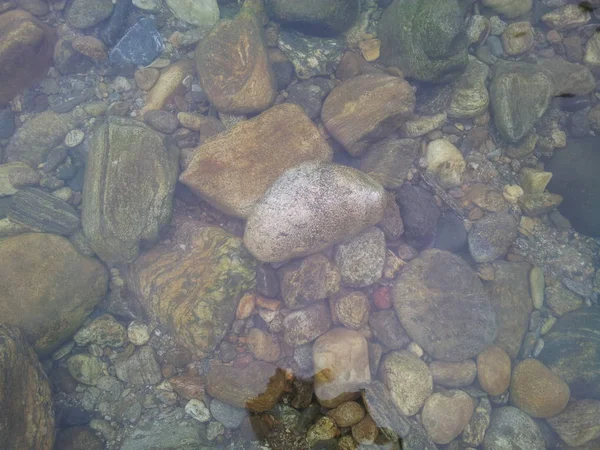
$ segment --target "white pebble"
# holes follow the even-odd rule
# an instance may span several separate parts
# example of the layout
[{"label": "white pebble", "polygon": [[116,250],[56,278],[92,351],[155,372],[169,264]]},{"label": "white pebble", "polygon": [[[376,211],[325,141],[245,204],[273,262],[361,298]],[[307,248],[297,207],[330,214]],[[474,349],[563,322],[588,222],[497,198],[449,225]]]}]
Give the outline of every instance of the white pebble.
[{"label": "white pebble", "polygon": [[72,148],[76,147],[77,146],[82,143],[85,137],[85,133],[82,130],[76,129],[68,132],[66,136],[65,135],[64,143],[67,147]]},{"label": "white pebble", "polygon": [[185,412],[191,416],[196,420],[200,422],[208,422],[211,418],[210,412],[207,406],[201,401],[196,399],[192,399],[185,405]]},{"label": "white pebble", "polygon": [[424,355],[424,351],[420,345],[413,341],[407,346],[407,350],[415,355],[420,358]]},{"label": "white pebble", "polygon": [[146,344],[150,338],[149,330],[147,325],[140,322],[134,321],[129,324],[127,332],[129,339],[133,344],[137,346],[141,346]]},{"label": "white pebble", "polygon": [[117,76],[114,81],[113,86],[115,91],[121,93],[130,91],[132,87],[131,84],[128,79],[122,76]]}]

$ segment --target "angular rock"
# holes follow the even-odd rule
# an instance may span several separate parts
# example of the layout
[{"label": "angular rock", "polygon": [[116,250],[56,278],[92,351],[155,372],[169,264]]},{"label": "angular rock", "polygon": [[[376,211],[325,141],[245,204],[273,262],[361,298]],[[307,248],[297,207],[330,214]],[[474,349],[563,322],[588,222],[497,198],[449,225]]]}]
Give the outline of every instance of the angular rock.
[{"label": "angular rock", "polygon": [[278,45],[280,49],[289,59],[293,64],[297,77],[302,80],[317,76],[328,76],[334,73],[341,59],[345,46],[342,40],[317,37],[311,37],[295,31],[282,30],[279,35]]},{"label": "angular rock", "polygon": [[461,434],[460,441],[463,445],[473,447],[479,446],[483,442],[485,434],[489,425],[492,408],[489,400],[485,397],[480,399],[478,404],[474,411],[470,421]]},{"label": "angular rock", "polygon": [[313,357],[315,377],[315,393],[320,403],[329,408],[334,408],[355,397],[362,387],[370,383],[371,379],[367,341],[359,332],[343,328],[334,328],[318,338],[313,345]]},{"label": "angular rock", "polygon": [[381,278],[384,266],[385,258],[385,237],[383,233],[379,228],[371,227],[349,240],[337,246],[334,255],[335,261],[340,270],[342,284],[349,287],[364,287],[373,284]]},{"label": "angular rock", "polygon": [[8,449],[49,450],[54,449],[54,423],[55,419],[50,384],[35,354],[18,328],[8,325],[0,324],[0,365],[2,369],[0,376],[0,447]]},{"label": "angular rock", "polygon": [[271,108],[255,118],[243,122],[216,136],[196,149],[189,164],[180,177],[180,181],[212,204],[226,213],[241,217],[248,217],[257,202],[274,182],[287,170],[305,161],[332,161],[332,150],[322,137],[317,128],[297,105],[283,104]]},{"label": "angular rock", "polygon": [[5,162],[23,162],[37,169],[38,165],[44,162],[49,151],[55,147],[62,143],[67,133],[75,127],[75,123],[69,115],[63,114],[57,114],[51,111],[47,111],[36,115],[22,126],[17,131],[12,137],[5,151]]},{"label": "angular rock", "polygon": [[73,0],[69,5],[65,12],[65,18],[68,24],[75,28],[83,29],[93,27],[109,17],[113,11],[113,4],[111,0],[96,0],[92,1],[88,0]]},{"label": "angular rock", "polygon": [[586,95],[595,90],[596,80],[590,69],[582,64],[571,63],[562,58],[557,57],[548,59],[544,58],[539,60],[537,64],[549,73],[553,80],[556,88],[556,95]]},{"label": "angular rock", "polygon": [[115,361],[115,366],[116,376],[122,381],[136,385],[153,385],[159,383],[162,379],[161,371],[152,347],[146,345],[138,348],[133,354],[127,357],[121,357]]},{"label": "angular rock", "polygon": [[206,30],[210,29],[219,19],[220,12],[218,4],[216,0],[166,0],[166,3],[169,8],[178,19],[199,28]]},{"label": "angular rock", "polygon": [[452,88],[452,95],[447,110],[448,116],[453,118],[464,119],[472,118],[483,114],[487,109],[489,105],[489,94],[486,85],[486,81],[491,71],[488,66],[474,57],[469,57],[469,62],[465,71],[454,84]]},{"label": "angular rock", "polygon": [[362,154],[367,149],[369,138],[375,137],[380,133],[393,121],[397,121],[411,114],[415,105],[415,96],[411,86],[402,78],[381,74],[365,74],[352,78],[333,89],[324,102],[321,114],[322,121],[329,132],[352,155]]},{"label": "angular rock", "polygon": [[400,68],[407,77],[423,81],[444,83],[452,80],[462,73],[467,65],[467,53],[468,41],[465,29],[464,16],[466,12],[463,5],[458,0],[394,0],[384,12],[379,24],[378,35],[382,42],[381,51],[381,61],[388,66]]},{"label": "angular rock", "polygon": [[498,330],[495,345],[503,349],[513,359],[517,357],[524,335],[528,328],[529,315],[533,309],[533,302],[530,296],[528,274],[531,268],[530,264],[523,262],[512,262],[499,261],[492,264],[494,271],[494,280],[486,283],[486,288],[492,300],[493,307],[495,311]]},{"label": "angular rock", "polygon": [[302,81],[294,85],[288,89],[288,93],[287,102],[299,105],[312,120],[316,120],[320,116],[322,108],[323,101],[333,88],[334,84],[332,80],[316,77],[308,80]]},{"label": "angular rock", "polygon": [[556,30],[563,31],[580,27],[590,21],[591,17],[590,13],[587,8],[581,7],[581,5],[576,5],[572,4],[570,5],[561,5],[561,7],[553,10],[542,16],[542,21],[548,26]]},{"label": "angular rock", "polygon": [[67,340],[81,325],[107,291],[108,274],[103,265],[96,260],[79,254],[67,239],[55,235],[38,233],[27,233],[0,241],[0,286],[0,302],[3,306],[2,321],[8,324],[19,326],[28,340],[39,354],[44,355],[49,354]]},{"label": "angular rock", "polygon": [[548,333],[544,337],[545,345],[539,356],[540,361],[561,378],[569,385],[572,395],[582,398],[591,398],[600,399],[600,312],[595,308],[580,308],[561,317]]},{"label": "angular rock", "polygon": [[375,380],[369,385],[364,387],[362,391],[362,399],[369,413],[379,427],[391,430],[399,436],[403,438],[409,434],[412,424],[398,408],[392,400],[389,391],[380,381]]},{"label": "angular rock", "polygon": [[356,0],[327,0],[315,2],[310,2],[301,4],[294,0],[267,0],[267,6],[270,17],[282,23],[297,27],[302,31],[311,31],[315,34],[336,34],[344,31],[353,24],[357,17],[359,10],[359,2]]},{"label": "angular rock", "polygon": [[547,304],[555,315],[559,317],[571,311],[575,310],[584,306],[584,299],[561,284],[556,284],[545,289],[545,295]]},{"label": "angular rock", "polygon": [[339,269],[334,265],[322,254],[315,254],[298,261],[293,262],[284,266],[278,271],[278,275],[281,280],[281,293],[286,306],[293,309],[298,309],[303,307],[307,304],[318,300],[322,300],[334,294],[339,291],[341,277]]},{"label": "angular rock", "polygon": [[474,408],[474,403],[472,398],[465,392],[458,390],[452,390],[441,393],[435,393],[430,396],[425,403],[422,413],[422,421],[425,429],[436,444],[446,444],[450,442],[460,434],[469,422],[472,416]]},{"label": "angular rock", "polygon": [[548,213],[556,209],[561,204],[563,199],[561,195],[544,192],[543,193],[533,194],[526,194],[520,197],[517,202],[524,214],[530,217],[537,217]]},{"label": "angular rock", "polygon": [[483,442],[483,450],[510,450],[515,449],[544,450],[546,447],[542,434],[534,420],[526,414],[517,408],[508,406],[492,410],[491,421]]},{"label": "angular rock", "polygon": [[334,244],[354,236],[364,229],[379,222],[384,212],[385,201],[384,190],[378,183],[368,176],[354,169],[336,164],[312,162],[308,162],[287,171],[275,182],[256,206],[248,219],[244,235],[244,244],[259,260],[267,262],[277,262],[318,252]]},{"label": "angular rock", "polygon": [[420,345],[433,358],[445,361],[457,362],[475,356],[492,342],[496,336],[496,318],[492,304],[478,276],[463,259],[449,252],[431,249],[425,251],[405,267],[394,284],[392,293],[395,310],[403,327],[412,339]]},{"label": "angular rock", "polygon": [[127,331],[112,315],[106,314],[97,318],[88,325],[77,332],[73,338],[76,344],[83,346],[93,344],[103,346],[118,347],[123,346],[127,339]]},{"label": "angular rock", "polygon": [[95,386],[101,377],[107,373],[107,364],[103,361],[96,357],[88,354],[82,353],[70,357],[67,361],[67,367],[71,376],[80,383],[88,385]]},{"label": "angular rock", "polygon": [[76,231],[80,225],[80,218],[76,211],[69,204],[53,195],[47,193],[39,189],[29,187],[21,189],[11,197],[10,208],[8,215],[9,219],[13,222],[21,225],[33,231],[52,233],[62,235],[69,235]]},{"label": "angular rock", "polygon": [[135,298],[142,303],[150,315],[171,329],[178,341],[190,351],[198,355],[203,355],[213,350],[220,342],[234,319],[238,301],[245,292],[253,288],[255,275],[255,261],[242,246],[241,240],[219,228],[202,226],[199,222],[190,219],[176,218],[174,222],[175,230],[171,243],[157,246],[137,259],[127,274],[128,284]]},{"label": "angular rock", "polygon": [[438,207],[434,202],[432,195],[421,187],[409,184],[403,184],[397,192],[397,201],[401,210],[405,233],[408,243],[418,248],[424,248],[431,244],[434,240],[437,227],[437,223],[440,216],[440,211]]},{"label": "angular rock", "polygon": [[396,315],[391,313],[388,309],[371,313],[369,317],[369,324],[372,331],[376,338],[387,347],[391,349],[400,349],[405,347],[410,343],[411,339],[401,325]]},{"label": "angular rock", "polygon": [[475,261],[481,263],[490,262],[506,254],[510,245],[511,245],[517,236],[517,223],[510,214],[504,212],[486,215],[483,219],[477,221],[469,232],[468,242],[471,255]]},{"label": "angular rock", "polygon": [[234,114],[245,114],[261,112],[266,109],[273,103],[276,93],[276,80],[269,63],[266,48],[266,41],[260,21],[249,12],[242,12],[233,19],[222,19],[198,45],[195,56],[197,71],[203,87],[210,101],[219,111]]},{"label": "angular rock", "polygon": [[15,10],[0,14],[0,106],[6,104],[11,100],[21,91],[45,76],[53,61],[53,50],[57,38],[54,30],[23,10]]},{"label": "angular rock", "polygon": [[155,19],[151,17],[143,17],[138,22],[131,26],[110,52],[108,57],[112,63],[117,65],[132,64],[145,66],[151,63],[157,58],[164,48],[162,37],[156,27]]},{"label": "angular rock", "polygon": [[433,390],[433,383],[431,374],[426,364],[411,352],[402,350],[388,353],[382,362],[379,371],[379,376],[381,380],[389,390],[389,394],[393,402],[403,415],[411,416],[417,413],[431,394]]},{"label": "angular rock", "polygon": [[581,446],[599,437],[600,437],[600,423],[597,419],[600,415],[600,401],[591,399],[584,399],[580,400],[572,400],[561,413],[553,417],[547,419],[547,422],[566,444],[572,447]]},{"label": "angular rock", "polygon": [[0,197],[11,196],[16,193],[21,186],[18,179],[23,176],[27,179],[34,179],[37,175],[35,171],[26,164],[19,162],[14,163],[0,164]]},{"label": "angular rock", "polygon": [[548,72],[535,65],[524,63],[506,63],[497,66],[495,72],[490,89],[491,105],[496,126],[502,137],[512,144],[521,140],[532,128],[548,108],[556,90],[554,83]]},{"label": "angular rock", "polygon": [[284,339],[287,345],[291,347],[297,347],[313,341],[331,328],[331,318],[330,311],[327,305],[323,302],[319,302],[297,311],[295,311],[286,316],[283,322]]},{"label": "angular rock", "polygon": [[100,258],[110,264],[133,261],[138,255],[140,243],[155,241],[161,228],[170,221],[172,210],[172,202],[178,170],[178,149],[161,136],[137,120],[112,117],[94,131],[90,147],[83,192],[83,204],[82,225],[90,245]]},{"label": "angular rock", "polygon": [[331,308],[334,321],[338,321],[347,328],[352,329],[359,330],[365,326],[369,318],[369,312],[370,306],[368,297],[363,293],[359,291],[355,291],[344,295],[336,296],[330,299]]},{"label": "angular rock", "polygon": [[245,409],[237,408],[222,402],[214,398],[210,403],[210,411],[214,419],[221,423],[225,428],[232,429],[239,428],[245,418],[248,414]]},{"label": "angular rock", "polygon": [[253,412],[264,412],[273,408],[283,394],[286,384],[285,373],[272,364],[260,361],[253,361],[245,367],[228,366],[212,360],[206,378],[206,385],[209,395],[227,404],[240,408],[246,408]]},{"label": "angular rock", "polygon": [[258,328],[252,328],[248,334],[247,343],[249,351],[253,354],[256,359],[268,362],[274,362],[279,359],[281,352],[279,344],[274,336],[265,332]]},{"label": "angular rock", "polygon": [[387,138],[371,145],[368,151],[360,160],[360,170],[368,174],[383,185],[386,189],[397,189],[403,184],[409,171],[412,167],[414,161],[417,156],[420,146],[419,140],[413,139],[403,139]]}]

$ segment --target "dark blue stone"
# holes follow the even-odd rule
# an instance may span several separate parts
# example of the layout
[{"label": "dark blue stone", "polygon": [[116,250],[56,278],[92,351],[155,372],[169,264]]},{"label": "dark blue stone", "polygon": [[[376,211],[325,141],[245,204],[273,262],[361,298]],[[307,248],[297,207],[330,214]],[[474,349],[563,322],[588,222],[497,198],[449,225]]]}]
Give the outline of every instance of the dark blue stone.
[{"label": "dark blue stone", "polygon": [[99,34],[100,38],[106,45],[110,47],[116,44],[121,36],[125,27],[131,3],[131,0],[118,0],[114,6],[113,13]]},{"label": "dark blue stone", "polygon": [[0,109],[0,139],[5,139],[11,137],[15,130],[15,122],[14,124],[15,115],[13,111],[9,109]]},{"label": "dark blue stone", "polygon": [[148,65],[157,58],[164,48],[162,37],[156,28],[156,24],[154,18],[142,18],[126,32],[109,54],[109,58],[112,63],[121,65],[125,64]]}]

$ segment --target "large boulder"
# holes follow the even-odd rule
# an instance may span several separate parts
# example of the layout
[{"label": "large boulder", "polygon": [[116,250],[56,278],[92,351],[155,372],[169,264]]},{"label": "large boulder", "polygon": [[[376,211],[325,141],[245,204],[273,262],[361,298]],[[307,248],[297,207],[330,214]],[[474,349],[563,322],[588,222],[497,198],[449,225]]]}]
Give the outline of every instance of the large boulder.
[{"label": "large boulder", "polygon": [[420,345],[433,358],[445,361],[461,361],[474,356],[491,344],[496,336],[496,318],[492,304],[478,276],[461,257],[445,251],[431,249],[425,251],[417,258],[413,260],[403,269],[395,283],[392,291],[394,307],[403,327],[411,338]]},{"label": "large boulder", "polygon": [[563,196],[563,201],[559,209],[570,221],[575,229],[585,234],[593,236],[600,236],[600,211],[598,207],[600,203],[600,184],[598,180],[598,170],[600,166],[600,152],[598,152],[598,146],[600,142],[597,138],[584,138],[580,139],[569,139],[567,147],[556,151],[546,168],[547,171],[552,172],[552,178],[548,186],[548,190]]},{"label": "large boulder", "polygon": [[502,137],[511,143],[515,143],[524,138],[546,111],[556,91],[553,80],[549,73],[540,67],[532,64],[524,63],[505,63],[497,65],[490,89],[490,97],[495,124]]},{"label": "large boulder", "polygon": [[29,346],[20,330],[12,326],[0,324],[0,396],[0,449],[52,450],[54,443],[54,412],[50,386],[47,378],[34,352]]},{"label": "large boulder", "polygon": [[562,316],[548,334],[544,336],[545,345],[539,357],[542,362],[569,384],[572,395],[583,398],[593,398],[600,399],[600,311],[596,308],[580,308]]},{"label": "large boulder", "polygon": [[352,155],[362,154],[368,147],[370,138],[376,138],[387,129],[398,125],[397,121],[408,117],[412,112],[416,102],[413,88],[402,78],[396,77],[385,74],[365,74],[354,77],[334,88],[325,101],[321,113],[322,121],[329,132]]},{"label": "large boulder", "polygon": [[384,12],[379,27],[378,35],[382,42],[380,59],[386,65],[400,68],[407,77],[422,81],[445,83],[459,76],[467,65],[467,53],[468,41],[465,31],[464,15],[465,11],[463,3],[458,0],[395,0]]},{"label": "large boulder", "polygon": [[240,239],[216,227],[205,227],[200,223],[191,219],[175,218],[175,232],[169,243],[158,245],[142,255],[130,266],[127,274],[128,284],[134,296],[145,308],[150,315],[169,328],[180,343],[193,353],[201,356],[213,350],[221,341],[235,317],[235,312],[239,301],[244,292],[254,287],[255,261],[243,246]]},{"label": "large boulder", "polygon": [[5,239],[0,242],[0,307],[2,311],[2,322],[20,327],[33,348],[41,355],[46,355],[66,341],[82,324],[107,291],[108,274],[104,266],[95,259],[81,255],[67,239],[52,234],[28,233]]},{"label": "large boulder", "polygon": [[172,213],[172,200],[177,179],[179,150],[164,137],[138,121],[116,117],[112,117],[94,131],[90,147],[83,192],[83,204],[82,225],[90,245],[100,258],[109,264],[132,261],[138,256],[140,243],[156,241],[161,228],[168,224]]},{"label": "large boulder", "polygon": [[0,106],[7,103],[22,90],[45,76],[48,69],[53,64],[53,53],[56,40],[56,34],[52,28],[43,23],[27,12],[20,10],[13,10],[0,15]]},{"label": "large boulder", "polygon": [[510,357],[514,359],[518,356],[522,341],[529,324],[529,315],[533,308],[533,301],[530,295],[528,275],[531,269],[531,264],[524,262],[517,262],[497,261],[492,264],[494,271],[494,280],[486,283],[486,288],[492,300],[498,326],[498,332],[495,344],[507,352]]},{"label": "large boulder", "polygon": [[245,114],[261,112],[266,109],[273,103],[276,93],[276,80],[268,60],[265,36],[259,19],[248,11],[244,11],[233,19],[221,19],[212,29],[206,38],[201,41],[196,50],[196,66],[202,86],[211,102],[219,111],[236,114]]},{"label": "large boulder", "polygon": [[240,217],[248,217],[256,203],[266,191],[285,171],[306,161],[331,161],[333,154],[331,149],[314,124],[305,114],[299,106],[291,104],[282,104],[269,109],[255,118],[242,122],[228,130],[217,135],[196,149],[187,168],[180,176],[180,181],[213,205],[226,213]]},{"label": "large boulder", "polygon": [[296,0],[267,0],[267,5],[270,16],[277,21],[297,27],[302,31],[310,32],[317,35],[328,34],[336,34],[346,30],[350,26],[354,23],[358,15],[359,7],[359,0],[311,0],[299,2]]},{"label": "large boulder", "polygon": [[385,204],[384,188],[369,176],[349,167],[328,163],[308,162],[287,171],[275,182],[256,206],[248,219],[244,235],[244,244],[259,260],[267,262],[279,262],[292,258],[318,252],[334,244],[354,236],[364,229],[379,222],[383,215]]}]

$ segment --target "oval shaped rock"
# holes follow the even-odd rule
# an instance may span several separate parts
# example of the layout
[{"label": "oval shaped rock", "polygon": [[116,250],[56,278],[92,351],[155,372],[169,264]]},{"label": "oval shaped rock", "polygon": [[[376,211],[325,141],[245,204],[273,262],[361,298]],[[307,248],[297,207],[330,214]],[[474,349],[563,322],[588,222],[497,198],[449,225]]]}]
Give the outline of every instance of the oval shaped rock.
[{"label": "oval shaped rock", "polygon": [[573,447],[581,446],[596,438],[600,437],[600,422],[598,419],[600,416],[600,401],[592,399],[584,399],[580,400],[572,400],[561,413],[551,418],[547,419],[547,422],[566,444]]},{"label": "oval shaped rock", "polygon": [[287,171],[276,181],[259,202],[248,219],[244,235],[244,244],[259,260],[267,262],[277,262],[317,252],[357,234],[364,229],[377,223],[382,218],[385,206],[384,189],[370,177],[352,168],[335,164],[309,162]]},{"label": "oval shaped rock", "polygon": [[511,371],[511,360],[507,353],[499,347],[495,346],[490,346],[477,356],[477,377],[482,389],[492,396],[498,396],[508,389],[510,383]]},{"label": "oval shaped rock", "polygon": [[316,2],[300,3],[295,0],[268,0],[267,5],[271,17],[286,24],[300,27],[300,31],[312,30],[316,33],[320,34],[339,33],[345,30],[356,20],[359,9],[359,2],[355,0],[323,0]]},{"label": "oval shaped rock", "polygon": [[460,434],[470,421],[474,408],[474,403],[471,397],[463,391],[458,390],[435,393],[430,396],[425,403],[422,413],[422,421],[424,427],[432,439],[437,444],[446,444],[450,442]]},{"label": "oval shaped rock", "polygon": [[545,450],[546,446],[542,435],[535,421],[525,413],[514,407],[507,406],[492,410],[490,425],[485,435],[483,446],[483,450],[512,450],[516,449],[539,450]]},{"label": "oval shaped rock", "polygon": [[381,74],[366,74],[352,78],[333,89],[325,101],[322,108],[321,117],[326,128],[344,147],[350,154],[355,155],[362,154],[366,150],[368,143],[362,140],[380,130],[385,121],[405,117],[412,113],[415,105],[415,95],[410,85],[402,78]]},{"label": "oval shaped rock", "polygon": [[469,386],[474,381],[476,374],[476,365],[471,359],[459,362],[454,362],[434,361],[428,366],[431,372],[435,383],[447,387],[460,387]]},{"label": "oval shaped rock", "polygon": [[298,311],[295,311],[286,316],[283,322],[284,337],[285,343],[291,347],[297,347],[311,342],[331,328],[331,317],[329,307],[323,302],[318,302]]},{"label": "oval shaped rock", "polygon": [[392,293],[395,309],[402,325],[411,338],[433,357],[445,361],[457,362],[474,356],[495,340],[497,327],[495,314],[490,300],[478,276],[463,259],[449,252],[431,249],[425,251],[405,267],[394,284]]},{"label": "oval shaped rock", "polygon": [[385,260],[385,237],[383,233],[379,228],[372,227],[357,235],[351,239],[339,245],[335,250],[334,258],[336,263],[340,269],[342,284],[349,287],[364,287],[375,283],[381,278],[383,271]]},{"label": "oval shaped rock", "polygon": [[513,243],[517,235],[517,223],[509,213],[496,213],[487,215],[482,219],[477,221],[469,233],[468,242],[471,255],[476,262],[490,262],[506,254],[510,245]]}]

